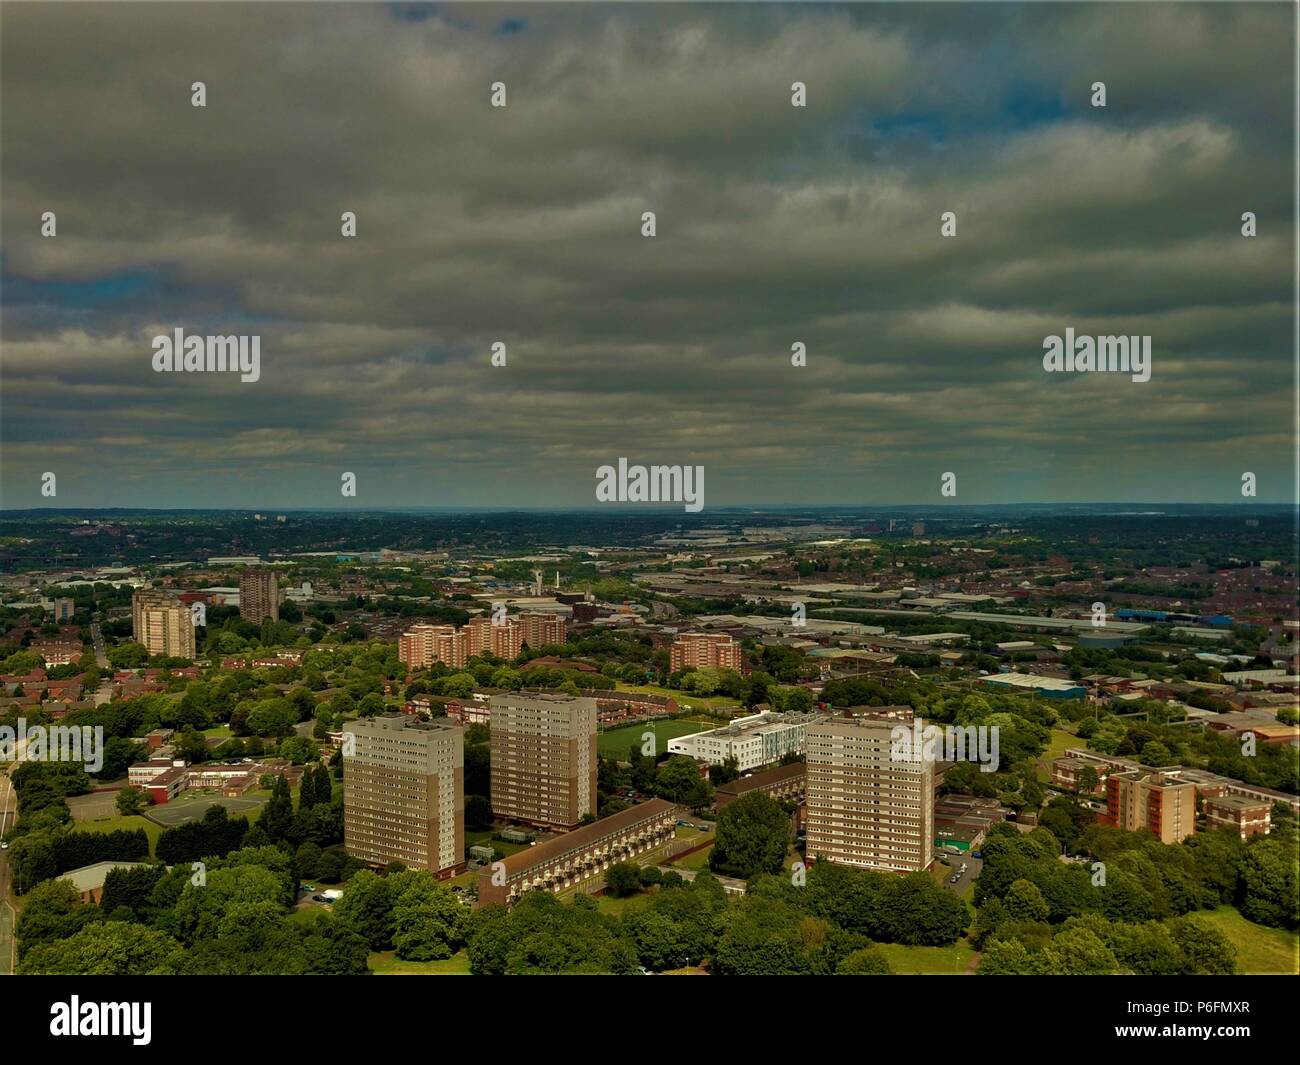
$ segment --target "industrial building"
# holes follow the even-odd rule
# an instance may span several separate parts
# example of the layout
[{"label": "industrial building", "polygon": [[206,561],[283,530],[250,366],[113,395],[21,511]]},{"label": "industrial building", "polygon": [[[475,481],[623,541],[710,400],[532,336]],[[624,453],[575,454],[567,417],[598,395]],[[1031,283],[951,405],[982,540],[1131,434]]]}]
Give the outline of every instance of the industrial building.
[{"label": "industrial building", "polygon": [[1070,699],[1083,699],[1086,695],[1086,688],[1081,684],[1070,680],[1022,673],[1004,673],[981,678],[982,682],[993,687],[1040,695],[1047,698]]}]

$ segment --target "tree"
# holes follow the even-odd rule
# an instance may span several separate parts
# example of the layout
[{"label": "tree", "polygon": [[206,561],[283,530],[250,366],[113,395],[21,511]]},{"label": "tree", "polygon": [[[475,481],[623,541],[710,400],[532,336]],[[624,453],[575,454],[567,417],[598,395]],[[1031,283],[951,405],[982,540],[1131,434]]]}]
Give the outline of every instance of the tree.
[{"label": "tree", "polygon": [[33,887],[16,923],[15,933],[19,941],[21,958],[30,950],[44,943],[66,939],[81,929],[96,914],[94,908],[82,905],[75,889],[71,883],[52,879]]},{"label": "tree", "polygon": [[628,862],[617,862],[604,871],[604,879],[608,893],[615,898],[625,897],[636,894],[641,890],[641,885],[639,868],[636,864]]},{"label": "tree", "polygon": [[272,795],[263,809],[258,824],[272,842],[286,839],[293,821],[293,809],[289,786],[284,776],[279,774],[273,786]]},{"label": "tree", "polygon": [[1181,955],[1181,973],[1189,975],[1233,975],[1236,971],[1236,948],[1218,929],[1193,916],[1186,916],[1170,922],[1170,931]]},{"label": "tree", "polygon": [[369,870],[362,870],[351,877],[342,898],[332,907],[336,918],[348,928],[363,937],[374,951],[391,949],[394,929],[393,914],[393,890],[401,884],[401,876],[385,878]]},{"label": "tree", "polygon": [[754,790],[722,808],[718,816],[715,843],[709,857],[710,869],[721,874],[746,879],[762,873],[776,873],[781,871],[792,842],[792,823],[779,802]]},{"label": "tree", "polygon": [[266,902],[278,911],[283,908],[286,892],[284,879],[273,870],[260,865],[238,865],[208,870],[203,887],[187,881],[175,906],[175,927],[178,938],[187,945],[202,939],[211,939],[218,935],[230,909],[235,905]]},{"label": "tree", "polygon": [[118,813],[123,816],[131,816],[139,814],[144,804],[145,794],[140,788],[129,786],[118,791],[115,802]]},{"label": "tree", "polygon": [[112,667],[119,670],[140,668],[146,665],[149,657],[147,649],[141,644],[133,642],[125,642],[107,648],[107,656]]},{"label": "tree", "polygon": [[1033,957],[1023,944],[1018,941],[993,940],[985,948],[981,956],[977,975],[1034,975],[1040,971],[1037,959]]},{"label": "tree", "polygon": [[711,765],[708,771],[710,783],[716,787],[735,781],[740,777],[737,759],[733,756],[728,756],[723,763]]},{"label": "tree", "polygon": [[130,919],[145,922],[153,893],[159,882],[166,873],[166,868],[158,864],[133,867],[122,867],[111,869],[106,876],[100,903],[100,912],[109,914],[124,911],[130,914]]},{"label": "tree", "polygon": [[1049,907],[1038,887],[1029,880],[1019,879],[1012,883],[1003,904],[1007,915],[1011,920],[1047,922],[1050,912]]},{"label": "tree", "polygon": [[1041,952],[1040,961],[1043,972],[1048,975],[1104,975],[1118,972],[1119,964],[1110,948],[1092,931],[1084,927],[1072,927],[1060,931]]},{"label": "tree", "polygon": [[469,831],[485,831],[492,827],[494,815],[489,799],[482,795],[471,795],[466,799],[465,812],[465,828]]},{"label": "tree", "polygon": [[885,957],[875,948],[861,948],[848,955],[840,961],[835,970],[836,975],[890,975],[893,971]]},{"label": "tree", "polygon": [[179,947],[175,940],[161,932],[143,925],[119,921],[88,925],[70,937],[41,945],[32,950],[19,965],[19,973],[24,975],[123,976],[148,974],[164,963]]},{"label": "tree", "polygon": [[681,967],[690,963],[690,947],[683,929],[670,915],[653,910],[631,911],[625,919],[624,926],[634,945],[641,964],[654,971]]},{"label": "tree", "polygon": [[397,897],[393,909],[393,943],[398,956],[405,959],[425,961],[449,958],[464,945],[467,922],[467,911],[450,890],[437,884],[428,872],[418,872]]},{"label": "tree", "polygon": [[173,741],[177,758],[184,760],[192,764],[206,762],[209,758],[209,752],[202,736],[191,727],[186,727]]},{"label": "tree", "polygon": [[322,855],[322,848],[317,844],[310,841],[305,841],[296,849],[294,863],[295,874],[299,880],[310,880],[317,878]]},{"label": "tree", "polygon": [[1295,855],[1295,843],[1279,837],[1258,839],[1248,847],[1241,865],[1241,912],[1248,919],[1260,924],[1287,929],[1300,928],[1300,872]]},{"label": "tree", "polygon": [[658,768],[655,779],[655,791],[658,796],[676,804],[696,808],[706,805],[712,798],[712,788],[706,779],[701,776],[699,767],[694,759],[684,755],[673,755]]}]

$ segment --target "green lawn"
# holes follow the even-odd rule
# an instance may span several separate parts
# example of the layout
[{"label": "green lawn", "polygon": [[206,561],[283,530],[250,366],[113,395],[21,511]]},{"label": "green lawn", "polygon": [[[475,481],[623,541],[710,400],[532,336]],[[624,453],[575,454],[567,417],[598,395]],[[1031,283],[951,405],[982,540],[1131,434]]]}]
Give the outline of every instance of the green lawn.
[{"label": "green lawn", "polygon": [[523,850],[529,849],[529,844],[512,843],[498,839],[494,839],[492,830],[476,832],[465,832],[465,848],[478,845],[490,845],[504,856],[508,857]]},{"label": "green lawn", "polygon": [[689,854],[671,864],[681,868],[697,872],[709,872],[709,856],[713,848],[709,846]]},{"label": "green lawn", "polygon": [[133,829],[140,828],[144,830],[149,840],[150,855],[153,854],[158,838],[164,830],[163,827],[139,815],[127,816],[129,817],[115,816],[111,818],[74,822],[72,828],[76,831],[111,832],[122,829]]},{"label": "green lawn", "polygon": [[687,704],[696,709],[706,709],[734,708],[740,705],[737,700],[724,696],[700,696],[693,693],[652,685],[634,685],[616,681],[616,690],[663,696],[676,700],[680,709],[684,710]]},{"label": "green lawn", "polygon": [[1197,911],[1194,915],[1196,919],[1205,921],[1221,931],[1236,947],[1238,972],[1242,974],[1300,974],[1300,934],[1254,924],[1241,915],[1235,907],[1223,906],[1213,911]]},{"label": "green lawn", "polygon": [[1052,760],[1064,756],[1067,748],[1072,747],[1086,747],[1086,742],[1075,735],[1058,728],[1052,728],[1048,746],[1044,752],[1037,760],[1038,767],[1046,774],[1050,773],[1049,764]]},{"label": "green lawn", "polygon": [[10,975],[13,961],[13,916],[9,907],[0,901],[0,975]]},{"label": "green lawn", "polygon": [[621,916],[630,905],[635,904],[644,899],[646,895],[635,895],[622,898],[616,898],[606,894],[596,896],[597,906],[600,912],[613,916]]},{"label": "green lawn", "polygon": [[655,737],[655,750],[659,753],[665,752],[669,741],[681,736],[704,731],[715,726],[711,723],[673,719],[665,719],[624,726],[598,733],[598,753],[606,757],[626,759],[632,745],[641,746],[645,732],[652,732]]},{"label": "green lawn", "polygon": [[964,938],[951,947],[906,946],[898,944],[879,944],[875,947],[887,960],[895,973],[901,975],[959,975],[965,972],[976,952]]},{"label": "green lawn", "polygon": [[394,952],[371,953],[368,960],[369,967],[376,975],[470,975],[470,964],[467,954],[463,951],[446,960],[426,961],[410,961],[397,958]]}]

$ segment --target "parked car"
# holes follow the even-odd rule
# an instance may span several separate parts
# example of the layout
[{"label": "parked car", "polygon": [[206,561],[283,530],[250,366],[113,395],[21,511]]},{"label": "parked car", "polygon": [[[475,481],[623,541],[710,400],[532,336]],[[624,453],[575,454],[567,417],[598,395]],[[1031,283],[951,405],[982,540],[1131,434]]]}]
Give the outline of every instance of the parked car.
[{"label": "parked car", "polygon": [[319,903],[326,903],[327,901],[323,896],[319,895],[312,896],[312,901]]}]

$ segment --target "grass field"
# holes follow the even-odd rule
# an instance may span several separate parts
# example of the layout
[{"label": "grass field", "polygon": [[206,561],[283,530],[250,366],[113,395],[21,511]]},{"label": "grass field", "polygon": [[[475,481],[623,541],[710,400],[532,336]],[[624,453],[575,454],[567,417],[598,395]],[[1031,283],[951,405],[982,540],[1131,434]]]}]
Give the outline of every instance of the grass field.
[{"label": "grass field", "polygon": [[13,938],[13,918],[11,910],[7,905],[0,903],[0,975],[11,975],[14,949]]},{"label": "grass field", "polygon": [[141,816],[136,815],[125,817],[119,816],[103,819],[75,822],[72,827],[75,831],[107,833],[123,829],[131,830],[139,828],[144,830],[149,840],[150,855],[154,852],[158,838],[164,830],[163,827]]},{"label": "grass field", "polygon": [[651,732],[655,735],[656,752],[663,754],[669,741],[678,737],[706,730],[714,726],[710,723],[672,719],[655,721],[623,726],[598,733],[598,751],[600,755],[621,759],[627,759],[630,747],[634,744],[640,748],[645,732]]},{"label": "grass field", "polygon": [[394,952],[371,953],[368,960],[369,968],[377,975],[470,975],[470,964],[467,954],[463,951],[446,960],[428,961],[410,961],[397,958]]},{"label": "grass field", "polygon": [[904,975],[959,975],[965,972],[975,955],[975,951],[966,940],[960,940],[951,947],[906,946],[898,944],[879,944],[875,947],[888,961],[895,974]]},{"label": "grass field", "polygon": [[670,863],[678,867],[697,872],[709,872],[709,856],[712,850],[712,845],[694,852],[677,861]]},{"label": "grass field", "polygon": [[1283,974],[1294,975],[1300,973],[1300,934],[1257,925],[1243,917],[1235,907],[1223,906],[1213,911],[1198,911],[1193,916],[1212,925],[1224,934],[1236,946],[1238,973],[1250,975]]},{"label": "grass field", "polygon": [[490,845],[504,856],[508,857],[523,850],[528,849],[529,844],[518,844],[492,838],[493,834],[492,830],[476,832],[465,832],[465,844],[466,848],[477,845]]},{"label": "grass field", "polygon": [[616,898],[606,894],[596,896],[597,906],[600,912],[613,916],[620,916],[631,906],[636,909],[641,899],[645,899],[645,895],[637,895],[620,898]]},{"label": "grass field", "polygon": [[1087,744],[1077,736],[1058,728],[1052,728],[1048,746],[1036,762],[1040,770],[1045,774],[1049,774],[1049,764],[1052,760],[1064,756],[1067,747],[1083,747]]},{"label": "grass field", "polygon": [[724,696],[698,696],[693,693],[652,685],[634,685],[621,682],[616,682],[616,690],[649,694],[668,697],[677,701],[679,708],[685,710],[687,704],[693,708],[707,710],[725,708],[734,708],[740,705],[737,700]]}]

